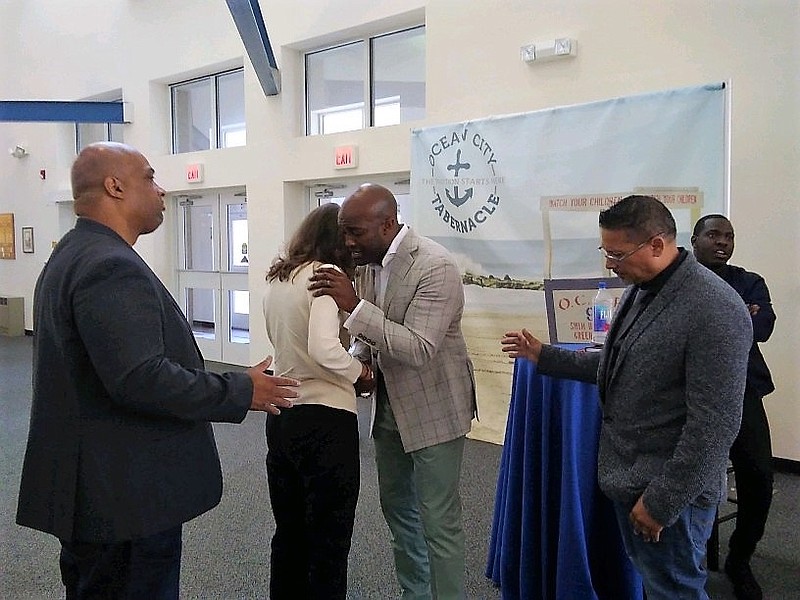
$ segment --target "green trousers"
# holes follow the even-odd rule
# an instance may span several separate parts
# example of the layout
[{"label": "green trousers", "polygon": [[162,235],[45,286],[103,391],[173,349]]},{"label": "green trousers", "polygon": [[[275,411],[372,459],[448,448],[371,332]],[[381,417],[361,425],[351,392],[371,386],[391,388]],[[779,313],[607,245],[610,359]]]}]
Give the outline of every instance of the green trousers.
[{"label": "green trousers", "polygon": [[449,441],[408,453],[404,451],[394,417],[387,401],[379,396],[375,422],[373,428],[381,507],[392,536],[392,544],[398,581],[401,587],[403,600],[464,600],[465,547],[459,486],[465,436]]}]

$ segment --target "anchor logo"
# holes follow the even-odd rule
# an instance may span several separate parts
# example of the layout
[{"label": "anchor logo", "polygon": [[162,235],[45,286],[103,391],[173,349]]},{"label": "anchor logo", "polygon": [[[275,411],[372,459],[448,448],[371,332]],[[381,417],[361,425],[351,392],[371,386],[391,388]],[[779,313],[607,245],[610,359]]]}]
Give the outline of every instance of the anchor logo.
[{"label": "anchor logo", "polygon": [[[453,188],[453,193],[451,194],[450,189],[446,188],[445,193],[450,203],[457,207],[459,207],[472,198],[474,192],[472,187],[466,189],[462,197],[459,194],[459,187],[456,183]],[[454,177],[458,179],[459,173],[462,169],[466,170],[470,169],[471,164],[468,162],[461,163],[461,149],[458,149],[456,155],[456,163],[447,165],[447,171],[454,171]]]},{"label": "anchor logo", "polygon": [[486,223],[500,207],[501,187],[505,178],[495,170],[499,161],[491,145],[485,138],[482,131],[471,131],[470,123],[444,129],[433,129],[428,132],[420,132],[421,137],[427,146],[430,138],[427,160],[431,168],[429,178],[421,177],[422,185],[431,186],[431,208],[441,221],[457,234],[468,235]]}]

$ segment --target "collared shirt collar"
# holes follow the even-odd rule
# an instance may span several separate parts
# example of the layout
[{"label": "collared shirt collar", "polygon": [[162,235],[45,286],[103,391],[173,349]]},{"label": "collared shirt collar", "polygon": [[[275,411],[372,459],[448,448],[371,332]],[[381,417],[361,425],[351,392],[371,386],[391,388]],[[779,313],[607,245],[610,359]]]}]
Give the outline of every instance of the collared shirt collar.
[{"label": "collared shirt collar", "polygon": [[407,225],[403,224],[391,243],[384,256],[381,263],[380,268],[386,268],[394,257],[400,244],[407,234],[410,228]]}]

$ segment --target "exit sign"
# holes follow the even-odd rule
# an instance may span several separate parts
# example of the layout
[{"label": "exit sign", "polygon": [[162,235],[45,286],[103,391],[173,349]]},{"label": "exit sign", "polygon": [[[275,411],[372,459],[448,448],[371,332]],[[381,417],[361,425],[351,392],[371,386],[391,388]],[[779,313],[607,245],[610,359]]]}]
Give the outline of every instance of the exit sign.
[{"label": "exit sign", "polygon": [[199,183],[203,181],[204,177],[204,165],[201,163],[186,165],[186,181],[189,183]]},{"label": "exit sign", "polygon": [[335,147],[335,158],[334,169],[346,169],[358,167],[358,147],[355,145],[350,145],[348,146]]}]

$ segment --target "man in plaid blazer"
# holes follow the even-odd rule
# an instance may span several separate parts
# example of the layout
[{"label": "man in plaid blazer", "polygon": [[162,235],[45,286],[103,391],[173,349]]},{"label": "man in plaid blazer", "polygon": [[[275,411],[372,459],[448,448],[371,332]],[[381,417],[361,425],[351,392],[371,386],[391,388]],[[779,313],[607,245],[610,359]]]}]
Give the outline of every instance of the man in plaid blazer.
[{"label": "man in plaid blazer", "polygon": [[464,541],[459,484],[465,437],[476,411],[474,375],[461,328],[464,297],[460,271],[449,253],[441,245],[418,235],[406,225],[398,224],[396,199],[388,189],[367,183],[345,200],[338,219],[346,244],[358,268],[356,276],[358,295],[345,274],[321,268],[310,285],[316,295],[329,294],[350,317],[343,323],[360,348],[360,353],[376,359],[378,371],[372,429],[375,442],[381,506],[392,535],[396,569],[403,599],[464,599]]}]

